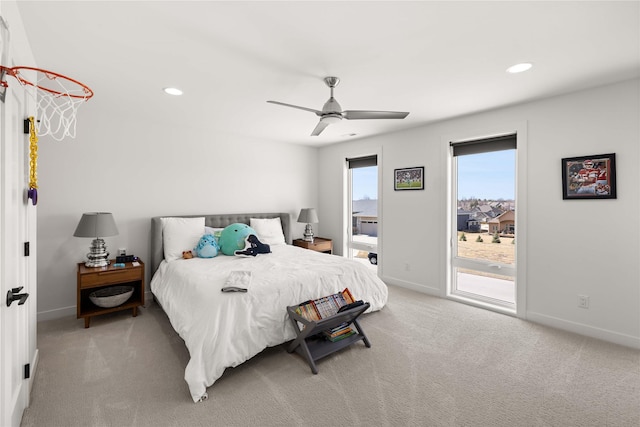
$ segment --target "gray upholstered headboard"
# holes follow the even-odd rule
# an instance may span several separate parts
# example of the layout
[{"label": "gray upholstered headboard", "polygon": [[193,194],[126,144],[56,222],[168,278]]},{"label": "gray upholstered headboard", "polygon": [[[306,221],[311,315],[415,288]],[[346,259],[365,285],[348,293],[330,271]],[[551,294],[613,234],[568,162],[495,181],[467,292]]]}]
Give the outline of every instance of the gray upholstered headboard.
[{"label": "gray upholstered headboard", "polygon": [[250,214],[220,214],[198,215],[169,215],[154,217],[151,220],[151,238],[150,259],[151,263],[150,278],[154,274],[164,257],[162,229],[162,223],[160,218],[167,217],[204,217],[206,226],[219,228],[227,226],[234,223],[239,223],[250,224],[250,218],[280,218],[286,242],[291,245],[291,234],[290,213],[252,213]]}]

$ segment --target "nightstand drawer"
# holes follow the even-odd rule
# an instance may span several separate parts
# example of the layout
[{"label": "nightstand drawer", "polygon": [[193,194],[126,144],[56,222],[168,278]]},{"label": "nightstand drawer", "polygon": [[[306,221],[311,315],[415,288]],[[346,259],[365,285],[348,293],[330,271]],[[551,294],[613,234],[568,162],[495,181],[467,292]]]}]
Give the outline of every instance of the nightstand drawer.
[{"label": "nightstand drawer", "polygon": [[141,276],[140,269],[124,269],[122,270],[118,270],[102,271],[89,274],[84,274],[80,275],[80,287],[82,288],[96,286],[100,286],[128,282],[138,280],[140,280]]},{"label": "nightstand drawer", "polygon": [[313,243],[302,239],[294,239],[292,243],[296,246],[311,250],[325,253],[332,254],[333,244],[331,239],[316,237]]},{"label": "nightstand drawer", "polygon": [[319,252],[327,252],[332,251],[332,241],[319,241],[317,238],[314,243],[310,243],[308,247],[308,248]]}]

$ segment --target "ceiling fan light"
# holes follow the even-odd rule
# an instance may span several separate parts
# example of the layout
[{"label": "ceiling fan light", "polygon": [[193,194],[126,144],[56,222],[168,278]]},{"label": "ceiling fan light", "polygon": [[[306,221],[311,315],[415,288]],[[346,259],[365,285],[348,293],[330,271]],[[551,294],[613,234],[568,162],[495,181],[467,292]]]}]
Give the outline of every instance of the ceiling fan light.
[{"label": "ceiling fan light", "polygon": [[333,124],[338,122],[342,120],[341,116],[337,115],[328,115],[322,117],[322,121],[328,124]]}]

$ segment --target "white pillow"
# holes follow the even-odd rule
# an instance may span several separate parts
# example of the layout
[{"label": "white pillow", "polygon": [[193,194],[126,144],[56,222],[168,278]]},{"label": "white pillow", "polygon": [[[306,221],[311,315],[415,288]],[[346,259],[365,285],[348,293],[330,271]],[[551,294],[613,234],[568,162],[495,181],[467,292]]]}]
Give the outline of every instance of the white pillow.
[{"label": "white pillow", "polygon": [[168,262],[182,258],[182,252],[191,250],[196,246],[204,231],[205,223],[204,217],[188,218],[167,217],[161,219],[163,234],[164,257]]},{"label": "white pillow", "polygon": [[286,243],[282,227],[280,217],[275,218],[263,219],[254,218],[250,218],[250,227],[254,229],[257,234],[258,239],[263,243],[271,245],[280,245]]}]

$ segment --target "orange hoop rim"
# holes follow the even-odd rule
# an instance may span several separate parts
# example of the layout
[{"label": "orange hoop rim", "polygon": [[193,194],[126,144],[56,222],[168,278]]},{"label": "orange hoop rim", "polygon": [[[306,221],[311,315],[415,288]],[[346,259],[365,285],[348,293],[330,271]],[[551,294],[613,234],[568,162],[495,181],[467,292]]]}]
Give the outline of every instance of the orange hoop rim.
[{"label": "orange hoop rim", "polygon": [[[28,85],[50,93],[56,96],[67,96],[71,98],[89,100],[95,93],[87,85],[65,75],[51,71],[39,68],[26,66],[16,66],[11,68],[0,65],[0,71],[6,71],[6,74],[10,75],[18,80],[22,85]],[[46,75],[51,80],[59,78],[69,81],[77,85],[83,89],[86,95],[77,95],[59,91],[31,82],[20,75],[20,70],[30,70],[42,73]],[[6,82],[0,82],[0,85],[7,87]]]},{"label": "orange hoop rim", "polygon": [[4,79],[5,75],[12,75],[11,73],[11,69],[7,67],[0,65],[0,86],[3,87],[8,87],[8,85]]}]

